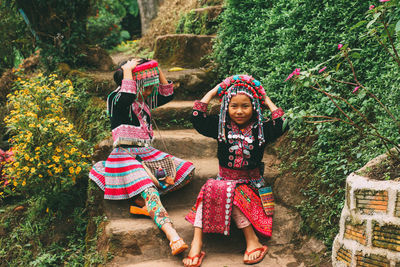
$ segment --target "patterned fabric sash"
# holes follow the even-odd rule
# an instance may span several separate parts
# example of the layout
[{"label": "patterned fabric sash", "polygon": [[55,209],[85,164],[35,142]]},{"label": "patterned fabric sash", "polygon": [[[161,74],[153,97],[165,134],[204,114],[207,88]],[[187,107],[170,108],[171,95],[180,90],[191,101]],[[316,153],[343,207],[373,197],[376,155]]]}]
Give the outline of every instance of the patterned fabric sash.
[{"label": "patterned fabric sash", "polygon": [[219,166],[219,177],[224,179],[231,180],[243,180],[245,181],[251,179],[259,178],[260,176],[260,172],[258,168],[251,170],[238,170],[225,168],[221,166]]}]

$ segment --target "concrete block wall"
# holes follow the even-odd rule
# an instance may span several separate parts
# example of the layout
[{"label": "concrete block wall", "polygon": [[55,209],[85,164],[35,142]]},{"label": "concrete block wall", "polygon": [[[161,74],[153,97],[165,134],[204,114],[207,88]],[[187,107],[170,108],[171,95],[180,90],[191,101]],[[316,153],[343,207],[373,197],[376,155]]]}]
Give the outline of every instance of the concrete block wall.
[{"label": "concrete block wall", "polygon": [[340,222],[340,230],[333,243],[332,256],[332,260],[333,266],[347,266],[352,267],[356,266],[377,267],[400,267],[400,182],[396,181],[385,181],[373,180],[355,173],[351,173],[347,178],[346,183],[346,199],[344,207],[342,211]]}]

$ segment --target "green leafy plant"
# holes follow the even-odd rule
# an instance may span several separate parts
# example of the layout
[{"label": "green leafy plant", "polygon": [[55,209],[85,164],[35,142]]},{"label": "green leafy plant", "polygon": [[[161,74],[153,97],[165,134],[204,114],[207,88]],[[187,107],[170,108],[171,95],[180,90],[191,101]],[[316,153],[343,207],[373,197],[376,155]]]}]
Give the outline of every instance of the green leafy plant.
[{"label": "green leafy plant", "polygon": [[[327,61],[320,64],[313,68],[302,72],[297,68],[287,77],[285,81],[292,80],[300,90],[305,87],[310,88],[320,93],[322,97],[329,101],[340,114],[335,116],[335,111],[331,108],[327,109],[327,115],[306,115],[307,122],[314,123],[341,122],[352,126],[363,136],[371,135],[374,137],[379,138],[390,155],[400,161],[400,119],[394,113],[394,107],[389,107],[383,103],[373,91],[362,83],[356,70],[353,58],[360,59],[359,49],[350,49],[348,45],[338,44],[339,53]],[[368,33],[376,39],[398,66],[398,68],[394,67],[396,72],[400,67],[400,58],[394,42],[392,34],[396,31],[388,30],[400,23],[400,21],[394,21],[389,17],[384,15],[391,11],[396,14],[400,13],[400,8],[393,11],[391,6],[382,5],[377,8],[371,6],[366,18],[373,18],[367,25]],[[343,80],[337,77],[337,72],[346,62],[350,73],[351,80]],[[382,115],[386,115],[392,122],[391,131],[386,131],[379,126]],[[337,87],[337,84],[343,84],[353,88],[351,94]],[[332,62],[337,65],[333,71],[326,71],[326,65]],[[379,25],[372,27],[377,21],[379,19]],[[393,146],[397,152],[390,150]],[[378,34],[379,30],[384,33]],[[400,25],[397,31],[400,32]]]},{"label": "green leafy plant", "polygon": [[70,188],[75,184],[76,180],[84,176],[89,167],[88,158],[89,150],[85,141],[76,132],[73,125],[65,118],[63,107],[69,102],[77,101],[72,83],[68,80],[59,81],[56,75],[44,76],[40,73],[38,76],[27,80],[18,78],[16,82],[16,91],[8,96],[9,104],[13,107],[9,116],[5,118],[6,126],[10,129],[12,136],[11,143],[13,147],[14,161],[6,165],[3,171],[10,177],[8,182],[14,187],[12,191],[32,195],[55,195]]}]

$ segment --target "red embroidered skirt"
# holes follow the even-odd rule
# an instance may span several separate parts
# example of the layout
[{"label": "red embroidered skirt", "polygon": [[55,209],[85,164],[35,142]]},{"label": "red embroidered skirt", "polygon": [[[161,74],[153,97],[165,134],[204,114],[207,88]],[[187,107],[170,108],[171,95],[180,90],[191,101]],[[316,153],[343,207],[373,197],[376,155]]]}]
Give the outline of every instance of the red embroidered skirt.
[{"label": "red embroidered skirt", "polygon": [[116,200],[127,199],[139,194],[147,188],[155,186],[153,182],[139,161],[127,153],[126,151],[134,155],[139,155],[144,161],[152,161],[171,156],[176,166],[176,175],[174,184],[164,189],[159,189],[160,195],[177,189],[188,183],[193,176],[194,166],[192,163],[172,156],[166,153],[151,147],[135,147],[125,149],[115,148],[111,153],[106,161],[97,162],[93,167],[89,174],[90,179],[94,181],[104,192],[104,199]]},{"label": "red embroidered skirt", "polygon": [[272,234],[272,216],[267,216],[265,212],[257,189],[250,185],[251,180],[260,181],[261,177],[258,169],[250,170],[236,170],[224,168],[220,166],[217,179],[209,179],[203,186],[199,194],[195,205],[185,218],[191,223],[194,224],[196,214],[196,210],[199,204],[203,202],[202,224],[204,233],[222,233],[228,236],[230,231],[231,216],[233,204],[239,208],[251,223],[258,233],[269,238]]}]

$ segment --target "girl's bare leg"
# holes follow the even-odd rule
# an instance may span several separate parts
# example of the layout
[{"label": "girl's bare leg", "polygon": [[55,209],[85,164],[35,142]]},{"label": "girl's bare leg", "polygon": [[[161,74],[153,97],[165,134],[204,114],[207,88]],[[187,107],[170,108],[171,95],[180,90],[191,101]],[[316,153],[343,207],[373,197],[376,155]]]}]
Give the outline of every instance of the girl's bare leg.
[{"label": "girl's bare leg", "polygon": [[[259,241],[259,240],[252,226],[250,225],[242,229],[246,240],[246,251],[250,251],[249,252],[255,249],[259,248],[263,246]],[[249,254],[251,255],[244,255],[244,260],[253,260],[260,256],[261,251],[254,251],[256,252]]]},{"label": "girl's bare leg", "polygon": [[[202,242],[203,236],[202,228],[196,227],[194,227],[194,236],[192,241],[190,250],[188,256],[189,257],[193,257],[200,254],[202,246]],[[192,260],[188,258],[184,258],[183,261],[185,267],[198,263],[198,258],[195,258]]]}]

